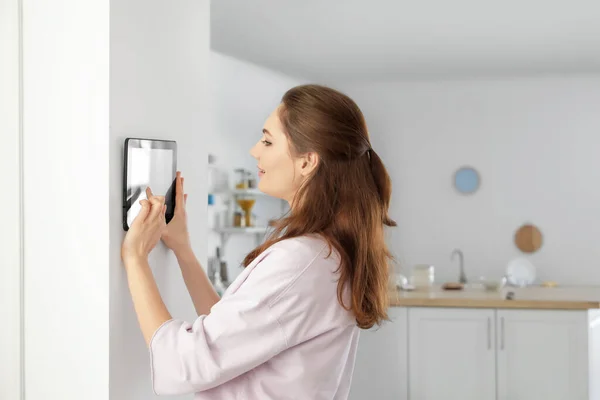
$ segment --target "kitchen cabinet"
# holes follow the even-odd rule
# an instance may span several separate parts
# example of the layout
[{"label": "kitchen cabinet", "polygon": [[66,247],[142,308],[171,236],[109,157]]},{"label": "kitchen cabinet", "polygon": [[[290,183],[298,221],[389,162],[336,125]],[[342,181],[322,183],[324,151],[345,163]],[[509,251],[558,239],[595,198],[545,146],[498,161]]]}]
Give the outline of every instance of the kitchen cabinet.
[{"label": "kitchen cabinet", "polygon": [[597,380],[600,364],[600,316],[597,311],[478,309],[430,308],[409,308],[408,313],[408,352],[409,400],[471,399],[484,400],[600,400]]},{"label": "kitchen cabinet", "polygon": [[368,330],[361,330],[349,400],[363,400],[367,399],[388,400],[408,400],[407,363],[407,312],[407,308],[393,307],[387,310],[391,321],[385,321],[381,327],[375,326]]},{"label": "kitchen cabinet", "polygon": [[393,322],[361,333],[350,396],[350,400],[376,399],[414,400],[600,400],[600,309],[557,310],[545,309],[473,308],[416,306],[389,308]]},{"label": "kitchen cabinet", "polygon": [[498,400],[588,400],[588,320],[586,312],[535,310],[498,310],[496,319],[498,340],[497,353],[498,385]]},{"label": "kitchen cabinet", "polygon": [[409,398],[423,400],[446,400],[450,399],[473,400],[495,399],[496,387],[494,311],[487,309],[477,310],[459,309],[412,308],[408,310],[409,332]]}]

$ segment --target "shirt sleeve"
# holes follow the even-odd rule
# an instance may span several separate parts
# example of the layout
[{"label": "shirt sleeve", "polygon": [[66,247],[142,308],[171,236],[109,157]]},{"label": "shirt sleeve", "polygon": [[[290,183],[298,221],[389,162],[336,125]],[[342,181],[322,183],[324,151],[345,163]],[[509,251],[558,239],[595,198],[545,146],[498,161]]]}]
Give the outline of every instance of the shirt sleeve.
[{"label": "shirt sleeve", "polygon": [[225,383],[265,362],[287,348],[288,344],[285,334],[278,317],[281,313],[292,312],[290,301],[284,306],[273,307],[279,298],[294,282],[300,272],[293,257],[285,249],[277,249],[270,252],[249,274],[237,291],[223,298],[213,306],[209,314],[200,316],[192,323],[175,319],[165,322],[154,334],[150,342],[150,356],[152,387],[155,394],[160,395],[183,394],[204,391]]}]

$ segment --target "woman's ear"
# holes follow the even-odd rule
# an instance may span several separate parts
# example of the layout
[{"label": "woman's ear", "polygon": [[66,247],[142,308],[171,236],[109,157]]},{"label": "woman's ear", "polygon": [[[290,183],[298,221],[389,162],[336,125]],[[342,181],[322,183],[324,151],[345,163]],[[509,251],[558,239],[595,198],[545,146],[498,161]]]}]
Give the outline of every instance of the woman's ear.
[{"label": "woman's ear", "polygon": [[305,177],[309,175],[315,170],[318,165],[319,161],[319,155],[315,152],[307,152],[302,158],[301,174]]}]

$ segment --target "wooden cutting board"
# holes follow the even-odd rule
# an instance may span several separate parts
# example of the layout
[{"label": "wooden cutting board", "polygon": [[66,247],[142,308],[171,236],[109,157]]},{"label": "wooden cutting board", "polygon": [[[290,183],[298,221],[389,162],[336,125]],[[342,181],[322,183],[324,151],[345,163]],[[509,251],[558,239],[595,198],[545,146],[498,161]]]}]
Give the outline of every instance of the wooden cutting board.
[{"label": "wooden cutting board", "polygon": [[538,250],[542,245],[543,239],[542,235],[540,231],[535,225],[531,224],[525,224],[519,228],[515,234],[515,243],[518,248],[522,251],[526,253],[532,253]]}]

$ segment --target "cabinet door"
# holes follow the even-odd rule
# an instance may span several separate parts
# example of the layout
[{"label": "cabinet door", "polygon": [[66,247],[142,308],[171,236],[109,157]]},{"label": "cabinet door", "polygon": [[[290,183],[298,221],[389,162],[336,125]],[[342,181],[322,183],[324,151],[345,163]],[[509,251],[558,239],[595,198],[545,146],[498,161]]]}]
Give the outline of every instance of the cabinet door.
[{"label": "cabinet door", "polygon": [[495,374],[495,310],[483,309],[422,308],[409,308],[409,399],[414,400],[447,400],[451,399],[472,400],[496,400]]},{"label": "cabinet door", "polygon": [[588,324],[586,311],[526,310],[499,310],[497,314],[498,346],[497,358],[498,366],[498,400],[587,400],[587,334]]},{"label": "cabinet door", "polygon": [[367,399],[388,400],[407,400],[407,335],[408,325],[406,308],[392,307],[387,311],[392,321],[387,321],[380,327],[376,326],[368,330],[361,331],[350,393],[349,400],[363,400]]}]

